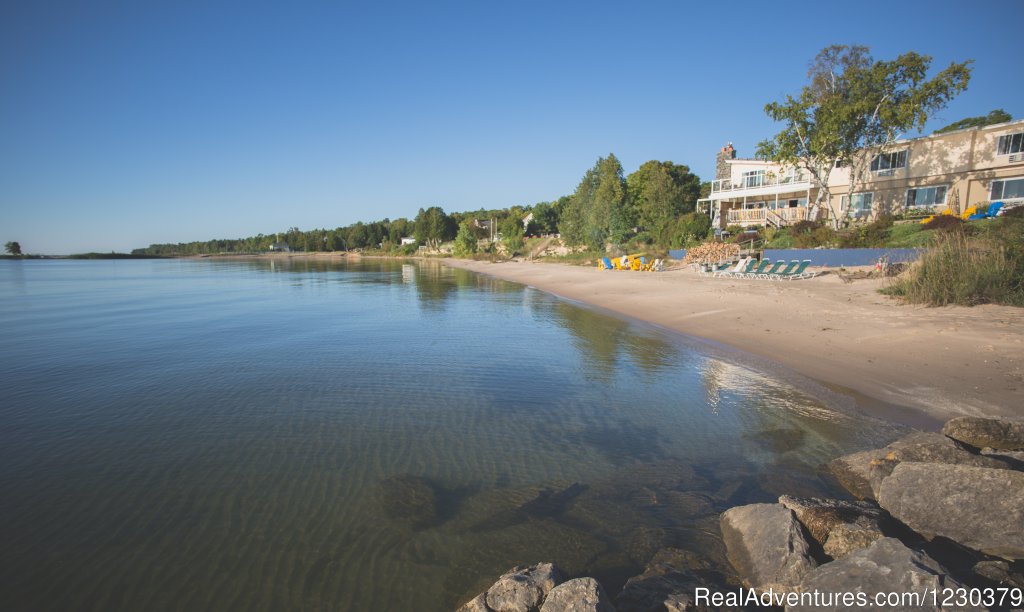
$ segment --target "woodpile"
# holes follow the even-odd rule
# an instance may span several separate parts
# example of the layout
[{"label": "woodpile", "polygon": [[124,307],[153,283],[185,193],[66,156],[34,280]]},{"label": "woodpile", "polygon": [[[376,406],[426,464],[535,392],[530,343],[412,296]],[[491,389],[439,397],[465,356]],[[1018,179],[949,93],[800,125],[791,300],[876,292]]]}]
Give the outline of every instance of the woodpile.
[{"label": "woodpile", "polygon": [[714,242],[707,242],[688,250],[682,264],[728,262],[738,259],[740,250],[739,245],[730,243]]}]

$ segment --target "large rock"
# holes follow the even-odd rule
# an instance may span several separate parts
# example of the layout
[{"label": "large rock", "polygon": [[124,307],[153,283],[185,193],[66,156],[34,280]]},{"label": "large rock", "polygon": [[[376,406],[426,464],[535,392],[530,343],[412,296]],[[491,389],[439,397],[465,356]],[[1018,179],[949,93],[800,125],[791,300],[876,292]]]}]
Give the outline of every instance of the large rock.
[{"label": "large rock", "polygon": [[922,462],[977,466],[998,469],[1008,469],[1013,467],[1005,461],[995,457],[977,455],[948,437],[938,433],[916,432],[896,441],[886,447],[847,455],[834,460],[829,465],[831,472],[843,486],[859,499],[877,499],[879,489],[882,482],[900,462]]},{"label": "large rock", "polygon": [[564,580],[561,571],[551,563],[541,563],[528,566],[518,566],[501,576],[495,584],[486,592],[485,603],[493,612],[536,612],[546,596],[553,588]]},{"label": "large rock", "polygon": [[1006,450],[1015,451],[1024,450],[1024,422],[974,417],[958,417],[947,422],[941,431],[944,435],[979,449],[987,447],[998,450]]},{"label": "large rock", "polygon": [[479,595],[459,608],[456,612],[492,612],[486,603],[486,592]]},{"label": "large rock", "polygon": [[553,588],[547,595],[539,612],[616,612],[604,590],[598,581],[592,578],[586,577],[567,581]]},{"label": "large rock", "polygon": [[[894,601],[882,601],[882,605],[874,605],[876,594],[922,594],[929,598],[931,589],[960,588],[943,567],[926,554],[911,550],[894,538],[884,538],[875,542],[865,549],[853,552],[841,559],[820,566],[808,574],[799,586],[803,596],[810,599],[798,605],[786,607],[787,611],[847,610],[870,607],[894,611],[906,611],[936,610],[930,599],[925,600],[922,605],[892,605]],[[836,600],[837,595],[852,597],[852,601]],[[816,593],[819,601],[812,601]]]},{"label": "large rock", "polygon": [[811,553],[810,546],[804,535],[804,530],[792,511],[780,504],[752,504],[733,508],[722,514],[720,524],[729,560],[747,585],[753,589],[780,592],[790,592],[817,563]]},{"label": "large rock", "polygon": [[901,463],[895,467],[891,475],[882,482],[879,497],[880,505],[913,530],[929,538],[943,536],[975,550],[1008,559],[1024,559],[1024,472],[968,466],[921,463]]},{"label": "large rock", "polygon": [[827,555],[833,558],[839,558],[854,550],[864,548],[885,535],[886,526],[890,520],[887,512],[870,502],[854,502],[828,499],[810,498],[798,498],[784,495],[779,498],[779,503],[793,511],[797,518],[815,540],[820,544]]}]

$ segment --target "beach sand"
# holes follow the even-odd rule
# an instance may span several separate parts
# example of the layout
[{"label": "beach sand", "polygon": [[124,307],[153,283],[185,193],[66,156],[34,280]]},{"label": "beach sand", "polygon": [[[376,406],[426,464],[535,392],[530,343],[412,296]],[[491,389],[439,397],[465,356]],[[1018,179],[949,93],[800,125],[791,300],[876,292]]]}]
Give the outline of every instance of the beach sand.
[{"label": "beach sand", "polygon": [[450,259],[444,263],[528,286],[692,336],[711,340],[778,362],[803,375],[861,397],[858,404],[875,408],[868,412],[901,411],[893,420],[912,423],[914,413],[922,417],[915,425],[937,427],[940,421],[959,415],[1024,417],[1024,309],[994,305],[930,308],[908,305],[878,293],[885,279],[868,279],[845,282],[834,271],[810,280],[779,282],[704,277],[689,269],[672,269],[657,273],[624,272],[549,263],[519,262],[495,263]]}]

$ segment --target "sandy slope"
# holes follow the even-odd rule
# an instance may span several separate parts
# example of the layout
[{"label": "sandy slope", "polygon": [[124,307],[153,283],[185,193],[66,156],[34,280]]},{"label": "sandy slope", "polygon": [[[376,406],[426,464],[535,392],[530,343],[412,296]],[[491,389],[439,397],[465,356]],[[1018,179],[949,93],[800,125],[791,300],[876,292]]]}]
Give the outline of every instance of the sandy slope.
[{"label": "sandy slope", "polygon": [[996,306],[927,308],[903,305],[876,292],[883,280],[860,280],[845,284],[835,273],[795,282],[774,282],[703,277],[688,269],[675,269],[660,273],[614,272],[561,264],[510,262],[497,264],[451,259],[445,263],[530,286],[688,334],[713,340],[780,362],[805,375],[831,385],[837,385],[891,405],[906,407],[940,419],[963,414],[1024,417],[1024,309]]}]

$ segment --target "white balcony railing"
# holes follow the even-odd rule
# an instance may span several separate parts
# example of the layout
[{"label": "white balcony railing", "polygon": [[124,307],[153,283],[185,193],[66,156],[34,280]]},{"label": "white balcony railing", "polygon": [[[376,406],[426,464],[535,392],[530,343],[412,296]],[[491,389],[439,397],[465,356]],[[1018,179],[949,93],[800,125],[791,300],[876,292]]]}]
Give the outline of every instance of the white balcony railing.
[{"label": "white balcony railing", "polygon": [[787,225],[806,220],[822,220],[828,217],[828,210],[823,207],[817,208],[817,215],[812,215],[810,208],[801,206],[797,207],[771,209],[763,207],[750,209],[732,209],[728,211],[727,220],[729,224],[765,224],[770,220],[774,223],[779,223],[783,225]]},{"label": "white balcony railing", "polygon": [[730,179],[720,179],[712,182],[712,193],[729,192],[767,187],[803,184],[809,183],[809,175],[804,172],[793,172],[776,176],[767,174],[757,174],[745,176],[740,180],[735,182]]}]

